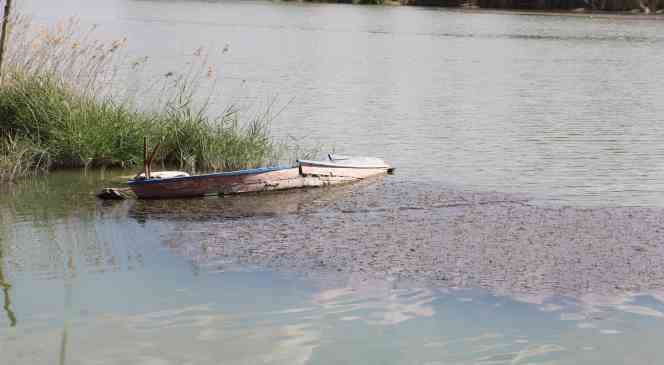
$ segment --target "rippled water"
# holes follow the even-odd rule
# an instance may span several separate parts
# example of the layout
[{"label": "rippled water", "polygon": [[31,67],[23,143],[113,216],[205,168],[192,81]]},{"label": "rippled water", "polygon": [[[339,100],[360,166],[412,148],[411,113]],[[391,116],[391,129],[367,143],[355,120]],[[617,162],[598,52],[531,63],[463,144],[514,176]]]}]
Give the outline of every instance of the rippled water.
[{"label": "rippled water", "polygon": [[[128,37],[131,54],[151,56],[153,71],[158,74],[182,67],[188,55],[201,45],[218,51],[211,57],[221,75],[221,101],[257,106],[276,94],[284,102],[294,99],[274,126],[277,135],[290,135],[352,154],[383,155],[410,178],[478,189],[532,193],[542,199],[577,205],[664,205],[664,128],[662,124],[664,88],[658,77],[664,73],[663,23],[655,21],[616,17],[575,17],[479,13],[405,7],[358,7],[338,5],[277,3],[244,1],[89,1],[84,4],[74,0],[57,2],[31,0],[24,6],[42,21],[51,22],[76,13],[87,23],[99,23],[101,36],[112,38]],[[228,53],[218,52],[228,44]]]},{"label": "rippled water", "polygon": [[663,48],[660,22],[605,16],[595,18],[501,14],[393,7],[375,7],[235,1],[28,1],[20,5],[39,22],[51,23],[76,13],[84,24],[98,23],[100,37],[129,37],[130,54],[151,56],[155,74],[178,68],[199,45],[230,49],[214,56],[222,79],[221,101],[256,107],[274,94],[291,102],[274,126],[275,133],[333,147],[339,152],[383,156],[397,166],[397,175],[353,186],[278,194],[160,202],[98,202],[92,194],[100,187],[118,183],[127,172],[64,172],[0,188],[0,363],[14,364],[356,364],[655,364],[661,362],[664,308],[664,222],[661,175],[663,130],[659,123]]},{"label": "rippled water", "polygon": [[[119,181],[116,172],[62,173],[1,189],[0,269],[8,285],[0,314],[0,351],[3,363],[14,364],[185,364],[327,364],[350,363],[385,364],[633,364],[656,363],[664,356],[659,345],[664,337],[664,292],[656,287],[629,290],[630,278],[617,282],[624,287],[607,293],[601,279],[588,281],[599,286],[565,295],[528,279],[547,272],[521,266],[537,262],[533,248],[522,246],[517,235],[514,242],[524,256],[513,259],[515,270],[486,263],[481,274],[505,272],[504,281],[488,281],[485,290],[473,289],[472,266],[477,255],[465,254],[453,245],[458,238],[439,232],[441,224],[432,221],[431,236],[413,233],[410,241],[402,240],[388,212],[402,212],[418,221],[429,216],[454,217],[453,232],[476,232],[468,226],[477,212],[492,212],[492,204],[522,206],[523,200],[504,200],[505,196],[447,191],[425,201],[403,196],[393,188],[406,183],[396,180],[329,189],[194,200],[100,202],[92,195],[97,188]],[[446,257],[426,246],[434,241],[448,247],[467,283],[424,281],[425,271],[410,276],[398,271],[399,259],[389,268],[362,264],[370,255],[354,256],[357,248],[370,247],[376,242],[383,245],[383,257],[373,258],[384,265],[393,256],[395,245],[403,245],[402,252],[427,258]],[[481,260],[505,261],[480,230],[479,236],[466,236],[466,243],[482,251]],[[583,279],[554,275],[541,276],[565,285],[584,283]],[[572,269],[581,271],[592,257],[579,250],[584,263]],[[355,224],[366,226],[366,237],[357,236]],[[560,224],[543,214],[541,226]],[[502,217],[507,223],[524,218],[523,214]],[[630,210],[630,214],[655,215],[651,210]],[[545,263],[552,268],[562,257],[552,257]],[[555,215],[569,216],[569,209],[553,210]],[[378,225],[387,229],[382,237],[375,237]],[[626,220],[613,208],[616,224]],[[329,244],[320,246],[319,237]]]}]

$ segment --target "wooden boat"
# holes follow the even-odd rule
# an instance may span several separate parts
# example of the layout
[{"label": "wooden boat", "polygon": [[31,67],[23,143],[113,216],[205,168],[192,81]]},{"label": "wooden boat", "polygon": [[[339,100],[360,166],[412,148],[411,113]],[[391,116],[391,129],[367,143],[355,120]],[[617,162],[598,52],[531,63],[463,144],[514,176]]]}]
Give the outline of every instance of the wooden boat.
[{"label": "wooden boat", "polygon": [[318,187],[352,182],[367,178],[392,172],[393,168],[379,158],[335,156],[330,154],[328,161],[301,160],[294,166],[278,166],[194,175],[191,176],[183,172],[151,172],[148,179],[142,174],[127,183],[137,198],[148,199],[193,197],[209,195],[217,195],[280,190],[310,187]]}]

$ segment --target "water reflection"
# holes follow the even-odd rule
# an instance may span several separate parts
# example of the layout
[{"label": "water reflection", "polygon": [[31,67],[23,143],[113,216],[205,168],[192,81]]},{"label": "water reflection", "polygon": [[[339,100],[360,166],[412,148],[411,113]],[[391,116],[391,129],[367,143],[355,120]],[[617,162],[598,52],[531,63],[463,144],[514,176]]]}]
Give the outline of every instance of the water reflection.
[{"label": "water reflection", "polygon": [[[89,0],[84,7],[72,0],[55,5],[43,0],[29,0],[25,10],[36,14],[40,22],[55,22],[77,12],[85,23],[100,24],[100,37],[128,36],[131,55],[150,57],[153,74],[163,74],[188,62],[185,55],[202,45],[218,50],[231,43],[230,51],[210,55],[222,82],[220,107],[229,103],[254,107],[273,95],[297,97],[274,126],[274,133],[282,137],[293,135],[358,154],[381,154],[410,179],[471,186],[476,189],[534,193],[544,200],[579,205],[638,205],[663,206],[662,131],[660,119],[664,106],[654,102],[664,93],[656,75],[664,74],[663,62],[654,62],[651,69],[641,67],[641,59],[663,59],[661,22],[617,16],[582,17],[519,15],[511,13],[465,12],[407,7],[351,7],[316,4],[227,1],[208,2]],[[264,47],[251,47],[260,38]],[[166,45],[159,41],[165,38],[175,40]]]},{"label": "water reflection", "polygon": [[[342,315],[338,320],[345,321],[361,320],[370,325],[396,325],[402,322],[419,317],[431,317],[435,315],[435,309],[430,305],[436,298],[434,292],[428,289],[404,290],[394,290],[389,282],[372,281],[372,286],[334,288],[322,290],[314,296],[312,302],[322,308],[327,314]],[[364,316],[353,315],[362,312],[368,312],[371,314]]]},{"label": "water reflection", "polygon": [[195,207],[183,206],[174,214],[166,208],[155,205],[136,205],[131,214],[169,222],[173,230],[162,236],[169,247],[198,264],[218,263],[217,268],[249,265],[296,272],[331,272],[357,275],[365,278],[390,276],[400,279],[418,280],[438,286],[482,287],[500,295],[511,295],[534,303],[553,296],[579,296],[588,293],[607,295],[656,289],[661,285],[660,267],[664,262],[656,243],[664,240],[664,222],[661,210],[640,208],[602,208],[586,209],[537,205],[520,196],[496,193],[482,193],[444,189],[431,185],[391,181],[347,188],[344,192],[332,190],[314,193],[255,197],[239,197],[235,200],[200,201]]},{"label": "water reflection", "polygon": [[[69,363],[84,363],[102,359],[111,363],[138,361],[158,363],[180,363],[213,364],[222,359],[229,364],[259,363],[280,364],[327,364],[345,362],[455,364],[573,364],[583,359],[586,364],[622,363],[626,355],[633,364],[662,356],[659,344],[664,336],[660,317],[651,315],[662,310],[664,304],[651,295],[633,296],[620,303],[596,305],[591,316],[584,312],[586,305],[572,298],[552,298],[538,306],[489,295],[480,291],[460,289],[435,289],[382,281],[360,284],[352,278],[347,279],[352,285],[330,285],[328,280],[303,280],[297,277],[272,273],[209,273],[204,269],[193,284],[182,290],[134,294],[133,300],[142,301],[153,295],[166,295],[147,310],[124,310],[123,299],[118,297],[103,305],[89,298],[96,290],[80,284],[87,313],[74,311],[67,332],[47,329],[30,330],[29,325],[40,319],[29,312],[25,331],[21,326],[13,336],[0,329],[0,341],[6,341],[2,358],[30,364],[48,363],[49,353],[66,342],[76,349],[66,355]],[[127,281],[115,279],[115,292],[121,296],[126,291]],[[614,337],[618,337],[625,347],[614,348]],[[180,276],[192,275],[177,269]]]},{"label": "water reflection", "polygon": [[[128,33],[132,52],[158,60],[152,67],[157,75],[183,63],[172,55],[185,54],[201,44],[234,44],[220,62],[224,98],[246,105],[274,93],[299,96],[274,127],[278,135],[300,134],[354,153],[381,154],[400,168],[398,174],[382,183],[280,194],[183,201],[102,203],[92,194],[119,173],[59,173],[45,179],[24,180],[14,187],[0,186],[0,282],[3,286],[4,312],[0,319],[0,351],[5,362],[16,364],[87,363],[208,364],[284,363],[605,364],[659,363],[661,358],[664,268],[664,220],[661,208],[615,208],[610,205],[662,205],[662,104],[653,103],[662,92],[657,76],[663,73],[661,61],[642,68],[642,60],[662,59],[660,24],[617,18],[593,19],[472,14],[426,9],[234,2],[94,1],[82,8],[78,1],[53,2],[30,0],[26,6],[46,22],[79,11],[85,22],[101,22],[105,37]],[[552,202],[603,206],[595,209],[551,206]],[[533,193],[533,198],[489,190]],[[479,286],[487,291],[454,288]]]},{"label": "water reflection", "polygon": [[6,252],[9,238],[8,235],[8,231],[12,226],[13,221],[9,221],[9,213],[0,206],[0,287],[3,292],[3,307],[11,327],[16,326],[17,322],[16,315],[12,308],[11,293],[11,288],[12,286],[9,281],[6,265],[7,256],[8,256]]},{"label": "water reflection", "polygon": [[179,222],[216,222],[227,219],[256,218],[263,218],[287,215],[303,215],[311,213],[352,195],[355,190],[381,182],[382,178],[361,181],[352,185],[310,189],[299,189],[290,191],[255,194],[232,195],[221,197],[213,197],[197,199],[137,200],[126,202],[108,202],[118,212],[129,205],[128,216],[144,224],[147,220],[163,220]]},{"label": "water reflection", "polygon": [[4,233],[2,228],[0,228],[0,288],[2,288],[4,301],[3,304],[3,308],[6,313],[10,326],[13,327],[17,325],[17,319],[15,314],[12,308],[10,293],[11,285],[8,281],[5,275],[5,267],[4,260],[5,262],[4,251]]},{"label": "water reflection", "polygon": [[[627,208],[583,209],[533,205],[526,196],[457,190],[390,179],[336,188],[207,199],[98,203],[91,192],[106,181],[93,177],[80,188],[70,186],[72,177],[56,175],[39,184],[25,183],[7,194],[0,207],[2,222],[2,282],[12,282],[10,308],[0,320],[0,343],[4,359],[20,364],[92,362],[103,358],[112,363],[139,361],[159,363],[257,363],[355,363],[368,358],[377,363],[481,364],[570,363],[606,364],[627,354],[633,363],[662,357],[659,345],[641,338],[663,339],[664,295],[658,289],[658,276],[649,276],[652,287],[634,288],[631,275],[621,275],[620,290],[585,290],[583,285],[604,289],[606,281],[622,271],[619,265],[602,268],[602,280],[580,273],[598,257],[587,257],[598,248],[602,262],[627,258],[633,267],[647,268],[660,262],[656,245],[662,225],[660,210]],[[567,263],[573,275],[550,275]],[[619,338],[624,348],[611,348],[612,338]],[[488,291],[455,288],[462,286],[484,286]],[[12,323],[12,316],[20,307],[21,321]],[[77,191],[75,199],[62,197],[73,189]],[[628,271],[637,276],[655,271]],[[434,265],[433,276],[422,265]]]},{"label": "water reflection", "polygon": [[[445,286],[482,287],[500,295],[508,295],[535,303],[553,296],[580,296],[590,292],[605,295],[656,289],[662,282],[659,268],[664,262],[655,243],[664,240],[664,223],[660,209],[632,208],[597,208],[589,209],[535,205],[522,195],[474,192],[444,188],[434,184],[414,183],[391,178],[334,188],[206,199],[148,201],[98,202],[93,195],[94,190],[109,181],[91,174],[76,187],[71,181],[82,176],[61,173],[47,179],[26,182],[5,194],[9,199],[0,208],[8,242],[3,248],[5,271],[30,273],[43,278],[63,277],[69,260],[78,263],[75,271],[89,273],[141,268],[146,257],[142,242],[157,242],[197,265],[210,265],[221,271],[244,266],[254,266],[307,273],[334,272],[367,278],[386,276]],[[74,190],[77,198],[62,198]],[[44,196],[41,205],[35,196]]]}]

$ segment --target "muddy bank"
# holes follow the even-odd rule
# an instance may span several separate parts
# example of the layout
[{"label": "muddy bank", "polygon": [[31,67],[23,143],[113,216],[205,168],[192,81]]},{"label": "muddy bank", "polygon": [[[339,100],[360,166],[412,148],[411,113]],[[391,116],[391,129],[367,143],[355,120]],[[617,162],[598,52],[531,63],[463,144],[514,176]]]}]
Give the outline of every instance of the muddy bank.
[{"label": "muddy bank", "polygon": [[[438,286],[479,287],[500,294],[561,295],[611,294],[617,292],[636,292],[664,287],[664,210],[629,208],[599,208],[545,207],[536,205],[525,198],[511,195],[467,192],[443,189],[433,186],[426,187],[388,180],[383,183],[315,192],[211,200],[200,205],[188,220],[150,204],[149,218],[167,218],[179,221],[177,234],[166,239],[175,249],[201,263],[221,260],[230,263],[309,273],[340,273],[369,278],[386,277],[427,282]],[[134,214],[147,214],[148,206],[134,208]],[[251,206],[261,207],[256,216],[251,216]],[[271,205],[267,203],[275,198],[278,203]]]}]

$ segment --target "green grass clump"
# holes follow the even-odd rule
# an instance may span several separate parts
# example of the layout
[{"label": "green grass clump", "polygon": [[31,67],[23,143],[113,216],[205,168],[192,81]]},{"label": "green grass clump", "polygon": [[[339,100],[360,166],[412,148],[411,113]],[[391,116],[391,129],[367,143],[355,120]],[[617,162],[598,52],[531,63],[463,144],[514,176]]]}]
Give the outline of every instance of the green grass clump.
[{"label": "green grass clump", "polygon": [[15,73],[0,86],[0,133],[5,136],[12,135],[21,138],[28,138],[48,152],[55,167],[74,167],[87,166],[92,163],[100,165],[119,165],[128,166],[136,164],[141,151],[142,135],[145,130],[145,124],[140,118],[140,114],[131,112],[109,100],[99,100],[81,95],[60,80],[46,75],[24,75]]},{"label": "green grass clump", "polygon": [[[125,61],[117,55],[125,40],[111,42],[107,44],[89,40],[89,35],[77,34],[75,21],[51,28],[32,29],[28,20],[18,18],[13,21],[7,62],[3,66],[3,79],[0,85],[0,181],[34,174],[58,167],[118,166],[125,167],[141,166],[143,158],[143,137],[147,136],[153,144],[162,143],[154,163],[166,166],[173,166],[190,171],[202,171],[234,169],[271,164],[283,159],[288,148],[270,138],[269,126],[273,118],[270,108],[247,121],[241,121],[239,111],[231,105],[219,115],[210,118],[209,103],[197,95],[198,88],[212,77],[212,69],[199,49],[194,54],[198,61],[183,73],[172,72],[149,80],[144,88],[130,91],[119,86],[123,81],[118,75],[129,70],[134,72],[145,63],[140,60]],[[155,102],[140,100],[135,95],[154,95]]]},{"label": "green grass clump", "polygon": [[[80,94],[59,80],[43,75],[32,76],[14,75],[0,89],[0,133],[7,141],[11,135],[29,139],[47,153],[53,167],[119,166],[128,167],[140,165],[143,158],[143,137],[148,136],[152,143],[161,142],[161,147],[154,162],[164,165],[174,165],[191,171],[202,170],[219,170],[258,166],[276,159],[277,144],[269,137],[268,116],[257,117],[242,125],[235,109],[229,109],[219,117],[212,120],[204,114],[205,108],[193,111],[190,106],[169,104],[164,110],[147,112],[132,110],[125,104],[118,104],[109,98],[100,100]],[[25,174],[11,174],[19,177]]]}]

